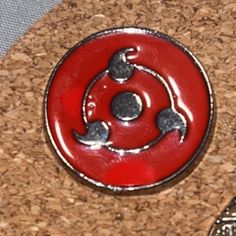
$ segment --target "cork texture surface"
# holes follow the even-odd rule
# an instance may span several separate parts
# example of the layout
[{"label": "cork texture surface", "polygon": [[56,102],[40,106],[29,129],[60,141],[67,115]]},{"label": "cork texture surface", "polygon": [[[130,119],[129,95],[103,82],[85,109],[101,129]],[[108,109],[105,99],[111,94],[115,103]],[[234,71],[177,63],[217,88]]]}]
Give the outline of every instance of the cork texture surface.
[{"label": "cork texture surface", "polygon": [[[0,61],[0,227],[0,235],[9,236],[99,236],[118,235],[130,236],[135,235],[166,236],[203,236],[207,234],[218,213],[223,210],[232,197],[236,195],[236,0],[186,0],[182,1],[160,0],[72,0],[63,2],[46,15],[29,30],[8,52]],[[43,100],[44,92],[49,76],[55,65],[67,50],[80,40],[94,32],[108,28],[122,26],[140,26],[158,30],[171,36],[180,41],[195,53],[205,67],[214,89],[217,115],[213,138],[202,160],[191,174],[176,184],[161,191],[131,196],[110,195],[96,190],[81,183],[71,176],[57,159],[48,144],[44,129],[43,114]]]}]

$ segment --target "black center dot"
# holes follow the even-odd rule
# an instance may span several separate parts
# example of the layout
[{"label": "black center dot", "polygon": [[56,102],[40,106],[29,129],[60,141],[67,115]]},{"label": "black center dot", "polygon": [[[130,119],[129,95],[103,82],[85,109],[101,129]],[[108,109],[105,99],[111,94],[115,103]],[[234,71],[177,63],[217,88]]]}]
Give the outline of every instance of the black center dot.
[{"label": "black center dot", "polygon": [[139,117],[142,111],[142,101],[140,97],[135,93],[131,92],[123,92],[121,93],[120,93],[113,98],[111,105],[111,110],[113,115],[120,120],[125,121],[131,121]]}]

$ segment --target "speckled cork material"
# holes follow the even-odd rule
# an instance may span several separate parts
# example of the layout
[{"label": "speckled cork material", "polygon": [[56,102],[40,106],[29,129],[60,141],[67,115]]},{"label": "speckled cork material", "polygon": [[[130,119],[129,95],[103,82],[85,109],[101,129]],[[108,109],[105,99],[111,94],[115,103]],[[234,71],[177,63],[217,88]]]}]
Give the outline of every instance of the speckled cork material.
[{"label": "speckled cork material", "polygon": [[[206,0],[166,1],[162,0],[144,1],[137,0],[129,1],[117,1],[79,0],[77,1],[65,1],[54,9],[36,24],[15,45],[0,62],[0,87],[1,91],[0,104],[1,109],[0,124],[0,235],[18,236],[90,236],[94,235],[103,236],[113,235],[202,236],[207,234],[216,217],[236,193],[236,27],[236,2],[232,0]],[[193,51],[205,67],[214,89],[217,108],[216,124],[212,141],[202,160],[190,175],[176,184],[156,192],[131,196],[114,196],[101,192],[82,184],[69,174],[55,156],[48,144],[43,121],[43,100],[44,92],[49,76],[55,65],[65,52],[77,42],[94,32],[108,28],[122,26],[139,26],[151,28],[166,33],[180,41]]]}]

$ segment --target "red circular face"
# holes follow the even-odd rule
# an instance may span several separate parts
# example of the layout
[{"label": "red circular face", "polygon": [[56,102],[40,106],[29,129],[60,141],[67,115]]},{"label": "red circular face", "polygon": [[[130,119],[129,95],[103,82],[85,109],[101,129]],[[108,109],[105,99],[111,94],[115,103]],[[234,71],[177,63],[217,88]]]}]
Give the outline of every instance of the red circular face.
[{"label": "red circular face", "polygon": [[159,185],[173,178],[188,167],[191,162],[195,159],[206,140],[212,120],[213,107],[211,89],[205,71],[197,59],[183,46],[173,39],[159,32],[137,28],[122,28],[109,30],[95,34],[85,39],[70,50],[59,63],[52,74],[46,91],[45,104],[45,111],[47,130],[52,144],[60,158],[73,170],[90,183],[113,190],[130,190],[141,189]]}]

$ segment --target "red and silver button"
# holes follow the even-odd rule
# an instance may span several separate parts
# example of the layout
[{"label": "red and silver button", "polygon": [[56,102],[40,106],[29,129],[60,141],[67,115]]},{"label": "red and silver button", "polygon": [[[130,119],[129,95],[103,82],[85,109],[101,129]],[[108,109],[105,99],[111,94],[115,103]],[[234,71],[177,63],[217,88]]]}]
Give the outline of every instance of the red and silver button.
[{"label": "red and silver button", "polygon": [[67,165],[81,177],[94,185],[116,191],[135,190],[158,186],[172,179],[185,170],[197,156],[205,143],[212,123],[213,107],[212,91],[206,74],[201,64],[192,53],[181,44],[169,36],[156,31],[140,28],[121,28],[107,30],[90,36],[73,47],[59,62],[51,76],[46,90],[45,103],[45,115],[47,131],[51,142],[58,155],[63,161]]}]

